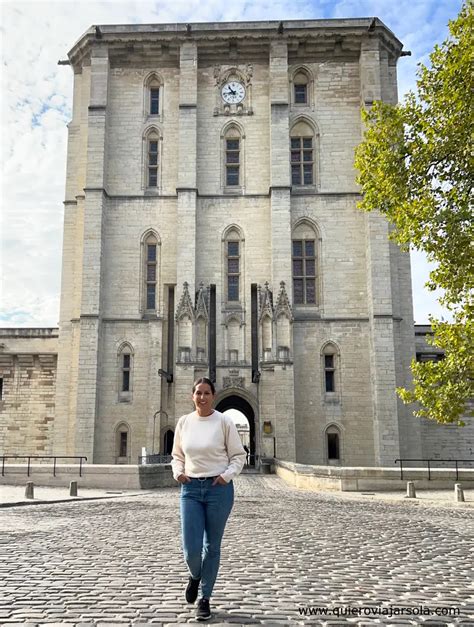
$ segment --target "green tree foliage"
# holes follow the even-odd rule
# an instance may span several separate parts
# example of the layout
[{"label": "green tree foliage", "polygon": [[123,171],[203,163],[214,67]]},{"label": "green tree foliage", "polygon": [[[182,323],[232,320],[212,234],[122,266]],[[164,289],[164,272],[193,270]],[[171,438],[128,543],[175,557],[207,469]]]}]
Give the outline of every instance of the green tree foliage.
[{"label": "green tree foliage", "polygon": [[425,252],[428,260],[435,264],[426,287],[432,290],[440,288],[444,294],[439,300],[452,314],[453,322],[444,322],[429,318],[435,334],[431,342],[445,351],[445,359],[438,362],[412,363],[414,383],[412,390],[398,389],[399,394],[405,403],[419,402],[421,408],[414,414],[441,422],[463,424],[462,415],[473,415],[469,408],[474,395],[474,225],[473,198],[474,160],[474,83],[473,74],[474,48],[473,44],[474,22],[473,3],[469,0],[463,6],[458,17],[449,24],[450,36],[441,46],[436,46],[430,56],[431,67],[419,66],[416,95],[410,92],[402,104],[395,106],[377,101],[370,110],[362,112],[366,127],[364,142],[356,150],[356,166],[359,171],[358,180],[364,195],[359,207],[365,211],[380,210],[395,227],[390,236],[406,250],[412,247]]}]

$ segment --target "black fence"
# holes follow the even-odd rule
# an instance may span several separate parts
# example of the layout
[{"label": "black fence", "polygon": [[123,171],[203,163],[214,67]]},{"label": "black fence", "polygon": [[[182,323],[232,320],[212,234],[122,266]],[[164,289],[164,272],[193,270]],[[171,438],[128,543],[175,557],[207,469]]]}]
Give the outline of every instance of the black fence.
[{"label": "black fence", "polygon": [[27,460],[27,476],[30,477],[31,464],[31,460],[42,459],[53,460],[53,476],[56,476],[56,470],[57,460],[62,460],[66,459],[71,460],[79,460],[79,476],[82,476],[82,468],[83,460],[87,462],[87,457],[83,456],[40,456],[34,455],[28,456],[13,455],[9,456],[2,456],[2,476],[5,476],[5,461],[9,459],[23,459]]},{"label": "black fence", "polygon": [[401,459],[396,459],[394,464],[400,463],[400,477],[402,481],[404,473],[411,469],[409,468],[404,468],[403,464],[407,462],[425,463],[427,466],[428,480],[431,480],[431,470],[437,468],[431,464],[435,463],[445,463],[454,464],[454,468],[457,482],[459,475],[459,464],[463,463],[467,463],[471,464],[474,463],[474,459],[466,460],[458,459],[460,460],[444,459],[424,459],[405,458]]}]

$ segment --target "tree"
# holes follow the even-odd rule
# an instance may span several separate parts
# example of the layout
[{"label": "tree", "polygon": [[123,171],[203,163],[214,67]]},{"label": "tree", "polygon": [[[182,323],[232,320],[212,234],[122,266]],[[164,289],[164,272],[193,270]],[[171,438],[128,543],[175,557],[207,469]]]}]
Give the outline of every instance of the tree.
[{"label": "tree", "polygon": [[472,400],[474,396],[474,227],[473,200],[474,158],[473,144],[474,130],[474,95],[472,34],[474,30],[473,2],[467,0],[456,19],[449,24],[450,36],[441,46],[436,45],[430,56],[431,67],[419,66],[416,95],[409,92],[403,103],[395,106],[378,101],[362,115],[367,127],[363,141],[356,151],[356,165],[363,194],[359,207],[366,211],[380,210],[394,226],[391,236],[406,251],[411,247],[425,252],[427,257],[435,266],[427,286],[431,291],[441,287],[444,295],[438,300],[452,313],[452,323],[429,318],[435,333],[431,342],[444,350],[445,358],[437,362],[412,363],[413,390],[397,389],[398,393],[405,403],[419,402],[421,407],[414,415],[429,418],[441,423],[456,423],[463,426],[462,415],[472,415]]}]

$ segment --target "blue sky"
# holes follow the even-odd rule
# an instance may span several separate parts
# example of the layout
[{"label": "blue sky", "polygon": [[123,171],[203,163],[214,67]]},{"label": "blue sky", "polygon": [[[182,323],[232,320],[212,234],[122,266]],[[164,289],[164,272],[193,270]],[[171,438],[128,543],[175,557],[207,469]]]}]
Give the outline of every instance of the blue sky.
[{"label": "blue sky", "polygon": [[[365,17],[378,16],[395,34],[413,56],[401,58],[398,68],[400,98],[409,89],[414,89],[416,67],[419,62],[427,63],[430,50],[447,37],[447,21],[457,16],[462,0],[315,0],[265,0],[253,3],[243,0],[180,0],[105,2],[86,1],[22,2],[0,0],[1,90],[1,195],[0,250],[2,267],[0,325],[25,327],[56,326],[59,316],[63,207],[68,123],[71,117],[72,73],[69,67],[56,65],[58,60],[66,58],[67,52],[87,28],[93,24],[253,20],[278,19]],[[416,323],[427,323],[429,313],[439,316],[443,313],[436,301],[436,295],[423,288],[429,269],[423,255],[416,253],[411,256],[415,317]]]}]

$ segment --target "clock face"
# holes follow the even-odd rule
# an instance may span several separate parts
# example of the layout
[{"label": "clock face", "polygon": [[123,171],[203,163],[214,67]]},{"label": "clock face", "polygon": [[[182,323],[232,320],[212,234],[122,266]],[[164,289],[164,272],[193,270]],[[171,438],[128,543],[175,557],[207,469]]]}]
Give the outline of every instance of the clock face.
[{"label": "clock face", "polygon": [[222,97],[225,102],[229,104],[235,104],[239,103],[244,99],[245,95],[245,88],[243,84],[237,81],[229,81],[224,84],[221,91]]}]

